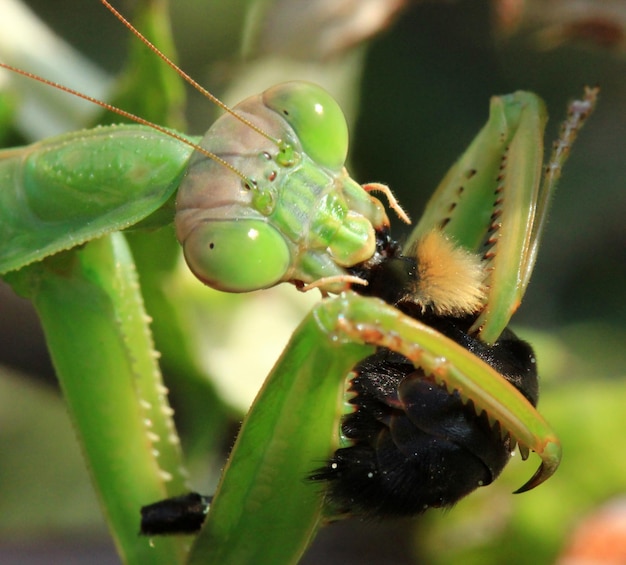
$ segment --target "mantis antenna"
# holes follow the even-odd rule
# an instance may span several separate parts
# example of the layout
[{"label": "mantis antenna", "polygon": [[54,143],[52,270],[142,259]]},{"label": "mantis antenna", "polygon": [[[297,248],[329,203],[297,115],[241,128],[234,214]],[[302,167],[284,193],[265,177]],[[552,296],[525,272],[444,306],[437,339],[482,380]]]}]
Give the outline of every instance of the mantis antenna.
[{"label": "mantis antenna", "polygon": [[232,165],[220,157],[187,139],[181,135],[155,123],[105,102],[35,74],[4,63],[0,61],[0,67],[15,73],[34,80],[90,102],[116,114],[135,122],[152,128],[191,147],[202,154],[226,167],[243,180],[247,185],[254,186],[255,182],[248,178]]},{"label": "mantis antenna", "polygon": [[280,147],[282,145],[281,141],[275,139],[235,111],[202,86],[185,72],[161,51],[142,34],[118,11],[106,0],[100,0],[103,5],[127,28],[165,63],[173,69],[178,75],[195,89],[219,107],[232,115],[237,119],[270,141]]},{"label": "mantis antenna", "polygon": [[[181,135],[158,124],[98,99],[56,82],[5,63],[0,62],[0,67],[20,75],[34,80],[92,103],[120,116],[139,124],[147,126],[189,146],[200,153],[225,167],[242,179],[248,188],[253,188],[257,185],[254,180],[249,178],[227,161]],[[166,63],[182,78],[215,104],[267,139],[281,148],[285,143],[275,139],[240,115],[200,85],[179,67],[144,36],[106,0],[101,0],[103,5],[138,38],[162,60]]]}]

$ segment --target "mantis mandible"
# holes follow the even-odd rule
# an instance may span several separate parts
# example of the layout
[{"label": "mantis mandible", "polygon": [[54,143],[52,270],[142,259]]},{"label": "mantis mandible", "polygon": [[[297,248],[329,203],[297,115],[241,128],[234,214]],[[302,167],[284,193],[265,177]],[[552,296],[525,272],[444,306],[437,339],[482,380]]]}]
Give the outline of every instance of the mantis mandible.
[{"label": "mantis mandible", "polygon": [[[263,388],[245,422],[190,562],[292,563],[302,553],[321,522],[341,510],[326,504],[320,485],[303,480],[338,449],[339,401],[347,374],[379,346],[401,355],[414,367],[484,413],[510,443],[538,453],[544,462],[524,488],[536,486],[555,472],[560,456],[557,438],[526,397],[489,364],[400,306],[403,299],[440,317],[473,318],[463,331],[488,345],[496,343],[524,294],[533,265],[551,191],[576,132],[594,105],[595,90],[574,105],[550,163],[545,182],[541,183],[545,111],[539,98],[526,92],[493,99],[489,122],[441,184],[403,250],[390,239],[386,211],[368,192],[382,189],[402,216],[390,192],[379,184],[361,186],[348,176],[343,166],[347,149],[347,128],[337,104],[318,87],[301,83],[278,86],[228,111],[201,141],[152,125],[103,128],[76,133],[0,153],[3,216],[0,225],[6,244],[0,257],[1,272],[17,290],[33,299],[42,319],[57,371],[121,555],[127,562],[179,562],[187,557],[184,543],[172,538],[154,540],[155,548],[136,535],[140,506],[186,491],[181,459],[132,266],[120,229],[172,222],[171,201],[177,199],[177,229],[190,269],[204,281],[222,290],[242,292],[285,282],[340,295],[322,301],[300,326]],[[429,261],[424,242],[433,237],[447,249],[454,265],[468,256],[478,291],[458,296],[451,276],[426,268],[426,275],[444,282],[443,294],[433,293],[433,284],[421,289],[415,273]],[[392,284],[402,296],[390,300],[377,287],[376,271],[395,259],[414,261],[401,282]],[[315,421],[303,416],[315,405]]]}]

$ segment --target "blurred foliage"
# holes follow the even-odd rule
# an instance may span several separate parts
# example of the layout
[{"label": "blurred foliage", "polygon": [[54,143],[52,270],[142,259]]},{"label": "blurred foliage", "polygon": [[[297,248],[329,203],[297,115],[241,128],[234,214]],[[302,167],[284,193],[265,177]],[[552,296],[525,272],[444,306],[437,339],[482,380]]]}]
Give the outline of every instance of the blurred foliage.
[{"label": "blurred foliage", "polygon": [[[551,563],[578,520],[597,505],[626,491],[626,451],[621,431],[625,426],[626,377],[626,232],[623,219],[626,212],[624,149],[626,145],[626,61],[622,50],[583,40],[582,34],[560,33],[558,42],[546,43],[541,32],[552,28],[559,15],[541,19],[542,6],[560,2],[508,3],[532,9],[506,35],[495,10],[503,1],[413,2],[379,37],[320,62],[292,59],[285,52],[258,59],[250,45],[246,61],[239,56],[242,37],[249,24],[244,16],[246,3],[178,0],[172,8],[172,19],[182,68],[229,102],[285,79],[308,79],[323,83],[356,120],[352,129],[352,170],[358,180],[387,182],[415,218],[441,177],[485,120],[490,96],[522,89],[535,91],[545,99],[552,119],[548,136],[554,137],[568,100],[580,96],[584,83],[601,85],[600,105],[576,145],[557,193],[535,273],[522,308],[514,320],[520,334],[536,346],[543,383],[540,409],[562,438],[565,462],[555,477],[532,493],[510,496],[535,467],[515,461],[496,484],[481,490],[448,512],[431,512],[421,520],[366,525],[357,521],[325,528],[304,562],[347,563]],[[1,488],[0,543],[18,534],[26,539],[52,535],[47,523],[68,537],[83,532],[80,525],[102,531],[93,522],[94,504],[87,494],[80,512],[66,500],[68,477],[82,475],[68,484],[80,493],[87,483],[84,471],[66,469],[74,458],[66,457],[67,423],[44,420],[45,413],[59,411],[59,398],[3,377],[3,384],[20,390],[0,394],[3,455]],[[31,1],[62,35],[112,71],[123,58],[128,34],[97,2],[63,0],[53,3]],[[216,113],[194,94],[189,99],[187,118],[192,134],[209,126]],[[224,315],[236,325],[248,325],[246,298],[235,298]],[[621,32],[625,3],[608,3],[620,10],[608,20]],[[254,330],[254,345],[268,353],[265,331]],[[33,453],[57,479],[37,473],[37,463],[24,456]],[[62,17],[66,13],[81,13],[81,19]],[[129,3],[118,3],[123,12],[130,13]],[[258,353],[248,349],[244,357],[255,359]],[[224,357],[224,345],[211,352]],[[196,325],[201,328],[208,318],[199,317]],[[63,456],[55,461],[51,447]]]}]

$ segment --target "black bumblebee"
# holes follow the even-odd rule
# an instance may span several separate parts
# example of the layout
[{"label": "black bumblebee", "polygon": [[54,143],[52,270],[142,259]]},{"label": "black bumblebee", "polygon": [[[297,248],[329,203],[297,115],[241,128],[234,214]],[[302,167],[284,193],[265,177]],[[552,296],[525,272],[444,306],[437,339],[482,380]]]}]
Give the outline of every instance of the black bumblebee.
[{"label": "black bumblebee", "polygon": [[[329,483],[327,499],[337,513],[373,516],[412,515],[422,513],[428,508],[450,506],[480,486],[489,484],[499,475],[508,461],[514,446],[498,425],[491,427],[486,415],[478,416],[473,406],[464,404],[458,393],[450,394],[401,355],[382,348],[356,366],[349,379],[348,393],[354,410],[343,418],[341,431],[348,445],[337,450],[325,466],[315,471],[310,479]],[[381,297],[409,316],[419,320],[456,342],[491,366],[522,393],[535,407],[538,399],[538,381],[534,354],[530,346],[507,328],[493,345],[486,344],[470,334],[482,295],[482,268],[477,257],[451,245],[440,232],[433,232],[418,242],[414,258],[400,255],[396,244],[390,241],[382,252],[384,259],[359,271],[358,276],[366,278],[370,284],[361,288],[360,293]]]}]

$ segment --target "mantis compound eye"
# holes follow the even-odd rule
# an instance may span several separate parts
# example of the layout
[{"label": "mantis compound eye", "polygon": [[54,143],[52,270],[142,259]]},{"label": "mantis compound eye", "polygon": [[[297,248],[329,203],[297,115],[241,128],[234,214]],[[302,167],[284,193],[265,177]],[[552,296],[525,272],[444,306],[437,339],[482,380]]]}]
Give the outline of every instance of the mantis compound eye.
[{"label": "mantis compound eye", "polygon": [[341,170],[345,162],[348,148],[348,129],[344,115],[336,101],[323,89],[313,84],[302,82],[288,82],[266,90],[263,94],[263,101],[266,106],[283,116],[295,132],[302,145],[303,151],[311,157],[317,164],[332,170]]},{"label": "mantis compound eye", "polygon": [[266,222],[258,220],[231,220],[217,221],[213,220],[209,222],[202,222],[190,232],[184,243],[184,253],[187,263],[196,276],[211,287],[228,292],[246,292],[272,286],[282,280],[290,265],[291,261],[289,248],[281,234]]}]

